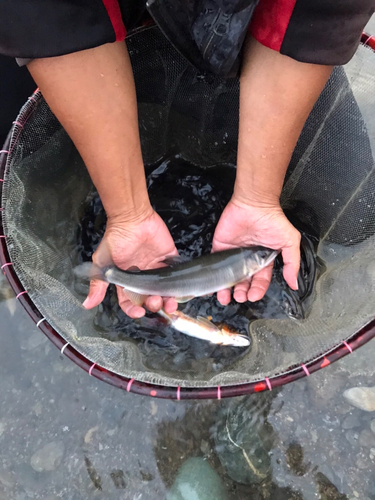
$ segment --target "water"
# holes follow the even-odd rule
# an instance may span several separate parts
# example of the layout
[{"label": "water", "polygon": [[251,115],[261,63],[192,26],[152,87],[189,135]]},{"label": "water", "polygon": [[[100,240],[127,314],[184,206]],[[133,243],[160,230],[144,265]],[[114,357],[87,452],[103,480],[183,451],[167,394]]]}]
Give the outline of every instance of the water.
[{"label": "water", "polygon": [[[224,208],[230,198],[235,178],[235,168],[231,165],[223,165],[213,168],[203,169],[188,163],[177,156],[169,158],[147,168],[147,183],[151,202],[168,227],[181,255],[193,258],[210,252],[214,230]],[[196,378],[197,374],[210,376],[228,370],[251,349],[216,345],[184,335],[170,327],[157,315],[153,314],[135,321],[128,318],[121,310],[118,305],[114,286],[110,286],[106,298],[95,315],[95,326],[102,336],[114,341],[131,339],[136,342],[142,356],[142,362],[147,369],[182,376],[187,380]],[[291,291],[282,277],[282,262],[280,257],[276,262],[271,285],[264,299],[257,303],[238,304],[233,300],[229,306],[220,306],[215,296],[195,299],[178,307],[185,313],[193,317],[211,317],[216,324],[225,323],[241,334],[248,334],[249,323],[258,318],[286,318],[303,319],[308,315],[316,279],[324,270],[324,265],[315,258],[318,240],[295,216],[294,211],[287,214],[302,232],[302,261],[298,292]],[[89,199],[77,236],[81,262],[90,260],[105,231],[105,214],[98,195],[94,193]]]},{"label": "water", "polygon": [[[370,423],[375,416],[352,407],[341,396],[346,388],[362,385],[374,385],[373,365],[375,342],[370,343],[347,358],[309,377],[273,392],[235,399],[209,402],[175,402],[146,398],[122,392],[89,376],[63,356],[32,324],[20,305],[12,296],[4,279],[0,276],[1,347],[0,352],[0,397],[2,402],[0,414],[0,499],[71,500],[101,499],[106,500],[163,500],[176,477],[180,467],[190,457],[203,457],[220,476],[231,500],[267,499],[278,500],[331,500],[374,499],[374,457],[371,448],[375,434],[371,434]],[[242,484],[232,479],[233,463],[246,476],[246,461],[243,450],[255,464],[255,457],[269,456],[260,470],[266,476],[261,483]],[[49,471],[37,472],[31,466],[32,456],[50,443],[57,443],[64,450],[61,462],[51,463]],[[230,421],[230,436],[239,448],[225,441],[224,426]],[[241,423],[236,431],[236,421]]]},{"label": "water", "polygon": [[[32,323],[12,294],[4,278],[0,274],[0,377],[2,382],[0,386],[0,499],[73,500],[164,500],[178,476],[179,469],[192,457],[202,457],[219,476],[223,492],[231,500],[355,500],[371,500],[375,498],[375,433],[371,424],[375,416],[350,406],[342,396],[346,389],[360,385],[375,385],[373,367],[375,341],[348,357],[311,376],[278,390],[230,400],[199,402],[175,402],[140,397],[120,391],[89,376],[72,363],[55,348]],[[196,370],[220,370],[243,354],[236,349],[225,349],[200,342],[163,327],[155,314],[134,323],[127,319],[115,306],[115,298],[112,290],[97,316],[97,326],[105,335],[130,336],[140,347],[145,365],[156,370],[173,361],[175,370],[181,370],[187,378]],[[159,210],[171,226],[179,251],[194,256],[209,250],[214,226],[226,199],[221,194],[222,184],[233,178],[233,167],[226,166],[214,185],[208,182],[208,173],[176,162],[183,171],[174,197]],[[326,270],[314,257],[316,240],[306,233],[303,242],[303,256],[300,288],[297,296],[283,287],[279,263],[275,267],[272,286],[266,298],[255,306],[232,304],[226,308],[219,307],[214,297],[207,300],[198,299],[184,306],[185,313],[212,315],[216,321],[224,320],[245,332],[250,320],[261,315],[280,317],[308,315],[311,293],[317,277]],[[94,198],[83,222],[83,234],[90,237],[81,243],[82,260],[88,260],[93,246],[98,243],[105,221],[100,204]],[[159,182],[168,180],[168,161],[149,177],[150,192],[157,191]],[[187,196],[203,198],[208,217],[198,205],[194,213],[183,204]],[[184,232],[182,213],[189,220],[189,231]]]}]

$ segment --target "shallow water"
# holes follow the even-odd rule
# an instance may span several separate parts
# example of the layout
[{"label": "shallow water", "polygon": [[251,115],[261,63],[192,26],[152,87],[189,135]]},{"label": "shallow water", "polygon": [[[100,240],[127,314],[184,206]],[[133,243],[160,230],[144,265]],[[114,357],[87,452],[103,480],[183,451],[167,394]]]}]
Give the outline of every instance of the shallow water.
[{"label": "shallow water", "polygon": [[[15,299],[1,275],[0,288],[1,343],[0,358],[0,397],[2,402],[0,414],[0,499],[83,500],[91,499],[162,500],[176,477],[179,467],[190,457],[204,457],[222,479],[230,499],[310,500],[319,498],[327,500],[370,500],[375,498],[375,436],[369,426],[375,415],[352,407],[341,396],[346,388],[362,385],[374,385],[373,362],[375,354],[375,341],[350,356],[311,376],[274,392],[235,399],[209,402],[177,402],[156,400],[125,393],[90,377],[58,352],[33,324]],[[249,473],[243,449],[256,466],[256,470],[265,476],[261,483],[243,484],[231,478],[242,474],[242,481]],[[41,467],[52,470],[35,471],[35,453],[52,443]],[[240,448],[230,443],[224,432],[228,421],[230,425],[230,437]],[[261,468],[254,457],[263,457],[264,463]],[[270,441],[264,442],[265,433]]]}]

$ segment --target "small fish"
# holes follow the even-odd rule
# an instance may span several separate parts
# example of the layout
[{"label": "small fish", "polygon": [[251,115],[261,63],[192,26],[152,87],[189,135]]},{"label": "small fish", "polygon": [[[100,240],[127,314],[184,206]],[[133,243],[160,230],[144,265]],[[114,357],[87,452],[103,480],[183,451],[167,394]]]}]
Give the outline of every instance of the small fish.
[{"label": "small fish", "polygon": [[250,341],[247,336],[231,331],[225,324],[220,328],[206,318],[199,316],[195,319],[195,318],[190,317],[178,310],[173,313],[169,314],[162,310],[157,313],[165,318],[170,326],[186,335],[208,341],[214,344],[241,347],[245,347],[250,345]]},{"label": "small fish", "polygon": [[267,266],[275,259],[279,252],[274,250],[258,246],[244,248],[239,248],[208,254],[192,260],[187,260],[181,257],[170,257],[164,260],[169,267],[141,271],[135,267],[124,271],[113,265],[102,269],[91,263],[86,263],[74,269],[77,276],[93,279],[99,279],[123,287],[130,300],[135,304],[142,305],[146,297],[150,295],[156,295],[166,297],[175,297],[178,302],[187,302],[193,298],[210,294],[226,288],[230,288],[247,278],[251,277],[259,271]]}]

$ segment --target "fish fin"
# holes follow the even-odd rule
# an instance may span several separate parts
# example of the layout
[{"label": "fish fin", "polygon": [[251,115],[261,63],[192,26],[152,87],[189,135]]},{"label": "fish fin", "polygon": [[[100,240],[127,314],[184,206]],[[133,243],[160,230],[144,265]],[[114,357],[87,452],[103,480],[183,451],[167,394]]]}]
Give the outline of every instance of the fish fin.
[{"label": "fish fin", "polygon": [[209,320],[208,318],[201,316],[197,316],[196,320],[203,325],[211,327],[211,328],[214,327],[216,328],[216,325]]},{"label": "fish fin", "polygon": [[143,305],[147,297],[147,295],[138,294],[138,293],[128,290],[125,287],[123,290],[129,299],[134,305],[141,306]]},{"label": "fish fin", "polygon": [[135,273],[141,272],[140,268],[136,266],[132,266],[125,271]]},{"label": "fish fin", "polygon": [[185,303],[195,298],[195,296],[184,296],[180,297],[176,297],[175,299],[177,302],[178,303]]},{"label": "fish fin", "polygon": [[167,313],[162,309],[161,308],[158,312],[159,315],[163,318],[170,324],[172,323],[172,320],[171,315],[170,315]]},{"label": "fish fin", "polygon": [[172,267],[177,265],[180,264],[188,262],[193,259],[188,257],[180,255],[169,255],[171,256],[167,256],[164,260],[160,261],[162,263],[167,265],[168,266]]},{"label": "fish fin", "polygon": [[79,265],[74,268],[74,274],[79,278],[84,278],[89,280],[93,280],[95,279],[103,281],[108,281],[105,277],[103,269],[96,265],[91,262],[86,262],[80,265]]}]

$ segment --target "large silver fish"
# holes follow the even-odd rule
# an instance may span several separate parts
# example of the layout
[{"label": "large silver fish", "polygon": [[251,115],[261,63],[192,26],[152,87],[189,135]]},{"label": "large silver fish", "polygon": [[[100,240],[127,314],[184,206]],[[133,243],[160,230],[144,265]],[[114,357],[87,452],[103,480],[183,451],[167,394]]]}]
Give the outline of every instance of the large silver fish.
[{"label": "large silver fish", "polygon": [[93,279],[99,279],[123,287],[130,300],[135,304],[143,304],[146,296],[155,295],[166,297],[175,297],[178,302],[186,302],[192,298],[207,295],[226,288],[230,288],[247,278],[251,277],[272,262],[278,254],[277,251],[259,246],[245,248],[239,248],[208,254],[192,260],[182,262],[180,257],[172,257],[165,260],[169,267],[141,271],[135,270],[124,271],[114,266],[100,268],[91,263],[86,263],[76,268],[76,275]]},{"label": "large silver fish", "polygon": [[241,347],[245,347],[250,345],[250,339],[246,336],[230,330],[226,325],[217,326],[207,318],[199,316],[195,318],[190,317],[178,310],[173,313],[167,313],[162,309],[157,313],[167,320],[168,324],[177,330],[189,336],[208,341],[215,344],[221,345]]}]

